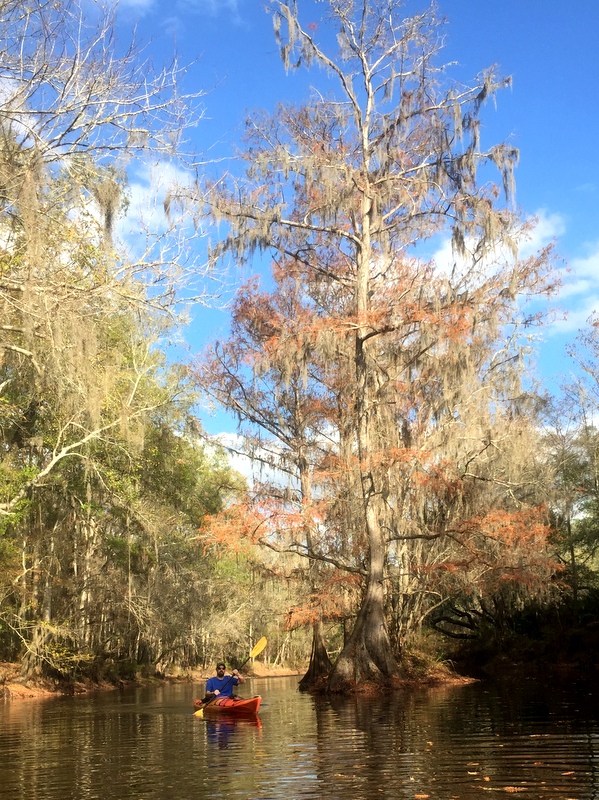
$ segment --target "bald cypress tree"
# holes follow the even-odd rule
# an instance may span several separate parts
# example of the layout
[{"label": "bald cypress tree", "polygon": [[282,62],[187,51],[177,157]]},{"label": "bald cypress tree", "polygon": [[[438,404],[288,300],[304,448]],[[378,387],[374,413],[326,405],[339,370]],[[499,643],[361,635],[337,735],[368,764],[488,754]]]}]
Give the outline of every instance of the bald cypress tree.
[{"label": "bald cypress tree", "polygon": [[[526,480],[504,455],[517,447],[515,416],[526,424],[512,402],[521,396],[522,343],[518,325],[530,321],[518,299],[550,290],[550,252],[523,261],[517,258],[517,242],[524,226],[509,205],[518,153],[509,145],[482,146],[479,116],[486,100],[510,82],[490,69],[465,86],[449,81],[440,60],[441,30],[434,8],[406,18],[399,0],[328,0],[325,27],[302,20],[302,2],[279,0],[272,5],[275,33],[286,69],[321,66],[322,90],[301,105],[282,104],[274,113],[254,116],[248,123],[244,150],[245,174],[226,177],[213,185],[208,210],[228,231],[214,251],[214,258],[250,259],[257,250],[285,258],[319,310],[321,346],[324,328],[340,345],[330,348],[331,368],[344,373],[335,382],[343,415],[337,419],[340,443],[349,450],[346,495],[352,502],[351,523],[363,543],[364,588],[354,627],[330,675],[329,689],[345,691],[366,682],[388,684],[397,674],[402,641],[391,641],[385,615],[385,596],[390,565],[401,578],[400,594],[407,605],[427,593],[417,578],[424,566],[449,560],[448,542],[484,534],[485,511],[498,505],[517,514],[523,501],[513,488]],[[426,259],[426,253],[442,235],[452,240],[452,255],[445,266]],[[318,41],[335,40],[332,53]],[[488,166],[495,171],[498,185],[489,181]],[[495,444],[501,437],[504,456],[500,458]],[[349,487],[358,485],[357,501]]]}]

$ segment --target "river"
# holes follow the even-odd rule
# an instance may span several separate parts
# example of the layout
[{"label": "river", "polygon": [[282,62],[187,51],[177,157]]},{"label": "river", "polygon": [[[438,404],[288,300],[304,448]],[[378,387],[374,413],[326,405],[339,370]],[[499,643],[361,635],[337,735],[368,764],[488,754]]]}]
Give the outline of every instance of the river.
[{"label": "river", "polygon": [[297,692],[297,677],[248,680],[243,695],[261,694],[264,700],[259,719],[195,718],[192,703],[202,687],[184,683],[41,701],[13,701],[0,706],[0,799],[5,800],[123,800],[134,798],[161,800],[296,800],[326,798],[345,800],[481,800],[518,792],[524,799],[579,800],[599,797],[599,692],[567,681],[558,686],[529,681],[509,685],[479,683],[463,686],[401,692],[377,700],[316,698]]}]

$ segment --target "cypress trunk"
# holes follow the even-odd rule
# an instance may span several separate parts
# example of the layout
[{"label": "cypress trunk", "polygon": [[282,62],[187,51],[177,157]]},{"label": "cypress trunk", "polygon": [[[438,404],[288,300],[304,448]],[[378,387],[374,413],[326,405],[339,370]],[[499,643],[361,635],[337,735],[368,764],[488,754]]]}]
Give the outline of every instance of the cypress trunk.
[{"label": "cypress trunk", "polygon": [[323,631],[322,620],[318,620],[313,623],[312,643],[312,647],[309,666],[307,671],[299,683],[299,691],[307,691],[320,685],[329,674],[331,670],[332,664],[327,651]]}]

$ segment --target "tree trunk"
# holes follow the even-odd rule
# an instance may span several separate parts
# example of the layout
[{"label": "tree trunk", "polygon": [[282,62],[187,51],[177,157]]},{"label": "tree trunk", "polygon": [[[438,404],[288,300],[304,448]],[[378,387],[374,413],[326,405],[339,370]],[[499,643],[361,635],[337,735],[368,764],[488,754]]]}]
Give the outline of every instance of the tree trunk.
[{"label": "tree trunk", "polygon": [[298,687],[300,691],[308,691],[322,683],[331,671],[332,663],[328,655],[324,638],[322,621],[318,620],[313,623],[312,648],[308,670],[300,681]]},{"label": "tree trunk", "polygon": [[384,617],[382,595],[382,586],[369,585],[354,628],[334,667],[329,679],[328,688],[331,692],[351,693],[365,689],[374,684],[379,687],[392,685],[392,680],[398,669],[397,663],[392,653]]},{"label": "tree trunk", "polygon": [[47,663],[46,653],[47,647],[52,638],[52,634],[48,628],[42,624],[37,624],[34,629],[32,636],[21,662],[21,668],[20,675],[21,679],[26,680],[42,677],[44,673],[44,664]]},{"label": "tree trunk", "polygon": [[[371,327],[363,323],[356,332],[354,361],[356,385],[356,398],[355,402],[357,442],[359,461],[364,530],[368,544],[368,571],[366,591],[354,628],[334,667],[329,680],[329,691],[350,692],[360,690],[365,684],[390,685],[398,667],[393,655],[385,619],[384,599],[384,570],[387,548],[381,524],[385,512],[381,505],[382,492],[376,467],[376,461],[385,440],[381,430],[381,397],[377,394],[379,368],[376,356],[372,354]],[[362,223],[361,242],[356,254],[355,306],[359,320],[367,320],[371,311],[370,295],[371,267],[374,259],[371,241],[371,227],[377,212],[367,185],[361,200]],[[365,174],[368,174],[370,163],[368,140],[368,124],[366,120],[363,124],[364,160]]]},{"label": "tree trunk", "polygon": [[[322,618],[318,617],[313,623],[312,630],[312,648],[308,670],[301,680],[298,687],[300,691],[308,691],[324,681],[330,672],[332,665],[327,650],[323,630]],[[302,447],[299,452],[299,466],[303,505],[305,509],[311,506],[313,498],[311,476],[305,452],[306,448]],[[310,563],[309,572],[310,576],[311,592],[315,596],[318,592],[320,582],[319,578],[320,566],[318,561],[314,560]],[[312,520],[310,518],[306,526],[306,543],[308,552],[312,553],[317,536],[313,536]],[[298,402],[296,407],[300,408],[302,404]]]},{"label": "tree trunk", "polygon": [[328,685],[329,691],[349,693],[366,689],[367,685],[390,686],[398,671],[398,666],[392,651],[384,614],[384,596],[383,573],[385,551],[383,537],[379,529],[371,530],[370,565],[366,592],[354,628],[331,673]]}]

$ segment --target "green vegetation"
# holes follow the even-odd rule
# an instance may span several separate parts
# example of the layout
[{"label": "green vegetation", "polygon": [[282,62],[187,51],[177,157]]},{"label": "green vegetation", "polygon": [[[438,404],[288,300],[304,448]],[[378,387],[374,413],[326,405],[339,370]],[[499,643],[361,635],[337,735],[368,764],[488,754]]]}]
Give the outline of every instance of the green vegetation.
[{"label": "green vegetation", "polygon": [[[4,50],[0,163],[0,660],[20,660],[24,678],[118,680],[211,666],[219,657],[240,665],[260,637],[268,637],[267,662],[308,670],[304,686],[340,691],[446,674],[445,660],[477,670],[499,658],[532,665],[539,657],[595,667],[599,616],[599,324],[594,318],[572,352],[584,377],[553,401],[525,387],[529,326],[544,323],[536,302],[555,287],[551,248],[523,261],[515,253],[525,226],[509,203],[517,152],[500,144],[481,148],[480,120],[485,100],[508,83],[490,70],[465,88],[440,81],[438,24],[430,12],[404,20],[401,2],[328,0],[341,52],[328,55],[300,20],[301,3],[274,1],[276,34],[285,65],[319,63],[336,79],[341,101],[326,99],[332,83],[310,100],[249,121],[241,174],[170,187],[162,201],[166,214],[154,226],[135,220],[135,236],[128,235],[127,169],[149,157],[184,170],[198,164],[175,145],[197,117],[196,96],[180,97],[177,70],[153,75],[132,48],[123,56],[112,52],[110,16],[88,29],[77,0],[0,0],[0,39]],[[230,258],[251,263],[258,249],[273,257],[269,292],[253,281],[240,289],[232,308],[232,337],[209,348],[190,367],[166,356],[187,322],[183,297],[209,278],[196,217],[205,214],[227,232],[211,251],[211,270]],[[238,417],[241,448],[265,469],[251,484],[233,470],[224,451],[203,434],[197,410],[202,391]],[[455,262],[448,272],[422,257],[424,243],[440,236],[452,238]]]}]

